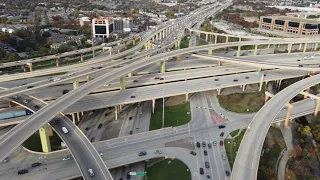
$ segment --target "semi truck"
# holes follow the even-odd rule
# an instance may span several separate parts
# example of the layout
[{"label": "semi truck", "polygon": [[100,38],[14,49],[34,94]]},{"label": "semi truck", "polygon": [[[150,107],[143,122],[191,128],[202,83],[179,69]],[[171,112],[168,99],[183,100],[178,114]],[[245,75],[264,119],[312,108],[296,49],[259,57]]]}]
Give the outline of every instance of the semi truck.
[{"label": "semi truck", "polygon": [[8,112],[0,113],[0,120],[3,119],[8,119],[18,117],[25,116],[33,114],[33,112],[27,109],[19,111]]}]

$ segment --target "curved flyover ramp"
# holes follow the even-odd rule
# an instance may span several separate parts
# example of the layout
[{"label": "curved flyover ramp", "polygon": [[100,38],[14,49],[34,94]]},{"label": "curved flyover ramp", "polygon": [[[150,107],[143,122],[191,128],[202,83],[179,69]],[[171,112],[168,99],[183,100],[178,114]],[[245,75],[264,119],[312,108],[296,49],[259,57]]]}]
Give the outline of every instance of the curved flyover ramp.
[{"label": "curved flyover ramp", "polygon": [[305,79],[291,85],[275,95],[272,99],[267,102],[254,117],[249,126],[244,136],[238,151],[234,165],[231,177],[232,180],[256,180],[257,176],[258,169],[260,157],[261,152],[265,138],[268,131],[272,122],[280,111],[285,105],[287,103],[300,92],[307,88],[315,85],[320,82],[320,75],[316,75]]}]

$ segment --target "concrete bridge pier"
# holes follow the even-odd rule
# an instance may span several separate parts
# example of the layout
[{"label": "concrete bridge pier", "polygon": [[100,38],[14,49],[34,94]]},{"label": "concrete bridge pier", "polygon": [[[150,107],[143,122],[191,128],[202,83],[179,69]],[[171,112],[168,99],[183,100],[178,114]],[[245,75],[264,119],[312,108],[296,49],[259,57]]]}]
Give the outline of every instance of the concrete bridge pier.
[{"label": "concrete bridge pier", "polygon": [[246,84],[242,85],[242,90],[244,93],[246,85]]},{"label": "concrete bridge pier", "polygon": [[24,63],[23,68],[24,72],[27,72],[27,69],[25,64]]},{"label": "concrete bridge pier", "polygon": [[129,72],[127,76],[129,77],[132,77],[132,71],[130,74]]},{"label": "concrete bridge pier", "polygon": [[187,92],[185,101],[188,101],[189,97],[189,94]]},{"label": "concrete bridge pier", "polygon": [[214,44],[217,44],[217,40],[218,36],[217,35],[213,36],[215,37],[214,42]]},{"label": "concrete bridge pier", "polygon": [[278,89],[280,89],[281,85],[282,79],[279,80]]},{"label": "concrete bridge pier", "polygon": [[218,94],[219,96],[221,92],[221,88],[218,88],[217,90]]},{"label": "concrete bridge pier", "polygon": [[160,61],[160,73],[164,73],[165,71],[165,61]]},{"label": "concrete bridge pier", "polygon": [[135,39],[133,39],[132,42],[133,46],[137,45],[135,43]]},{"label": "concrete bridge pier", "polygon": [[287,51],[288,49],[288,53],[291,53],[292,45],[293,44],[288,44]]},{"label": "concrete bridge pier", "polygon": [[27,63],[27,64],[29,67],[31,73],[33,70],[33,64],[31,63]]},{"label": "concrete bridge pier", "polygon": [[317,104],[314,112],[314,116],[317,116],[319,110],[320,104],[320,99],[317,99]]},{"label": "concrete bridge pier", "polygon": [[121,77],[120,80],[120,90],[124,90],[125,88],[125,77]]},{"label": "concrete bridge pier", "polygon": [[288,128],[289,126],[288,125],[290,118],[290,116],[292,109],[293,106],[291,106],[293,105],[289,106],[287,111],[286,118],[284,124],[284,128]]},{"label": "concrete bridge pier", "polygon": [[262,72],[260,82],[259,91],[261,92],[263,84],[264,74]]},{"label": "concrete bridge pier", "polygon": [[78,80],[74,80],[73,85],[74,89],[78,88],[79,86],[79,81]]},{"label": "concrete bridge pier", "polygon": [[206,35],[205,40],[208,41],[208,34],[204,34]]},{"label": "concrete bridge pier", "polygon": [[59,67],[59,57],[57,57],[56,60],[56,67]]},{"label": "concrete bridge pier", "polygon": [[218,66],[222,66],[222,61],[219,60],[218,62]]},{"label": "concrete bridge pier", "polygon": [[307,48],[307,45],[309,44],[305,43],[304,45],[303,52],[306,52]]},{"label": "concrete bridge pier", "polygon": [[83,62],[84,61],[84,57],[83,54],[80,54],[80,61]]},{"label": "concrete bridge pier", "polygon": [[237,56],[238,58],[241,54],[241,46],[238,46]]},{"label": "concrete bridge pier", "polygon": [[154,114],[155,108],[155,99],[152,99],[152,111]]},{"label": "concrete bridge pier", "polygon": [[302,43],[299,44],[299,49],[297,50],[301,50],[302,48]]},{"label": "concrete bridge pier", "polygon": [[318,43],[315,43],[314,46],[314,51],[316,51],[318,47]]},{"label": "concrete bridge pier", "polygon": [[45,125],[41,128],[39,130],[40,138],[43,152],[49,152],[51,151],[51,147],[50,142],[48,131],[48,124]]},{"label": "concrete bridge pier", "polygon": [[74,113],[71,113],[73,122],[75,125],[76,120],[75,115]]},{"label": "concrete bridge pier", "polygon": [[239,42],[241,42],[241,37],[239,37]]},{"label": "concrete bridge pier", "polygon": [[208,55],[212,55],[212,50],[208,50]]},{"label": "concrete bridge pier", "polygon": [[226,36],[226,43],[228,43],[228,36]]},{"label": "concrete bridge pier", "polygon": [[120,51],[120,43],[118,43],[117,46],[117,52],[119,55]]},{"label": "concrete bridge pier", "polygon": [[254,52],[254,56],[256,56],[257,55],[258,45],[255,45]]},{"label": "concrete bridge pier", "polygon": [[276,49],[276,45],[274,43],[272,49],[272,54],[274,54]]},{"label": "concrete bridge pier", "polygon": [[118,120],[118,108],[119,107],[115,106],[115,120]]}]

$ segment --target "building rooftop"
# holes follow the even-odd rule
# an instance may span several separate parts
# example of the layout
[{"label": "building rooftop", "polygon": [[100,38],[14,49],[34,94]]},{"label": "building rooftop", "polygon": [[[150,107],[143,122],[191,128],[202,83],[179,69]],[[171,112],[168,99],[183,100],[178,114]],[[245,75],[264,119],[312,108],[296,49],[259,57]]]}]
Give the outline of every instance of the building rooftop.
[{"label": "building rooftop", "polygon": [[263,17],[270,18],[274,18],[280,20],[287,20],[295,22],[304,22],[314,24],[320,24],[320,21],[313,19],[307,19],[294,17],[288,16],[265,16]]}]

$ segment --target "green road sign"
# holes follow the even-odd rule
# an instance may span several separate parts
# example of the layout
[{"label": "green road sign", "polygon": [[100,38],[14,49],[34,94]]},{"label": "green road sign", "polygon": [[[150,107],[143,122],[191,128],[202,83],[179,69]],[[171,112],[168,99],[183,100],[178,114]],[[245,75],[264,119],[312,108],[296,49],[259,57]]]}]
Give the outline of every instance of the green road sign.
[{"label": "green road sign", "polygon": [[146,172],[136,172],[136,175],[139,176],[145,176],[146,174]]}]

